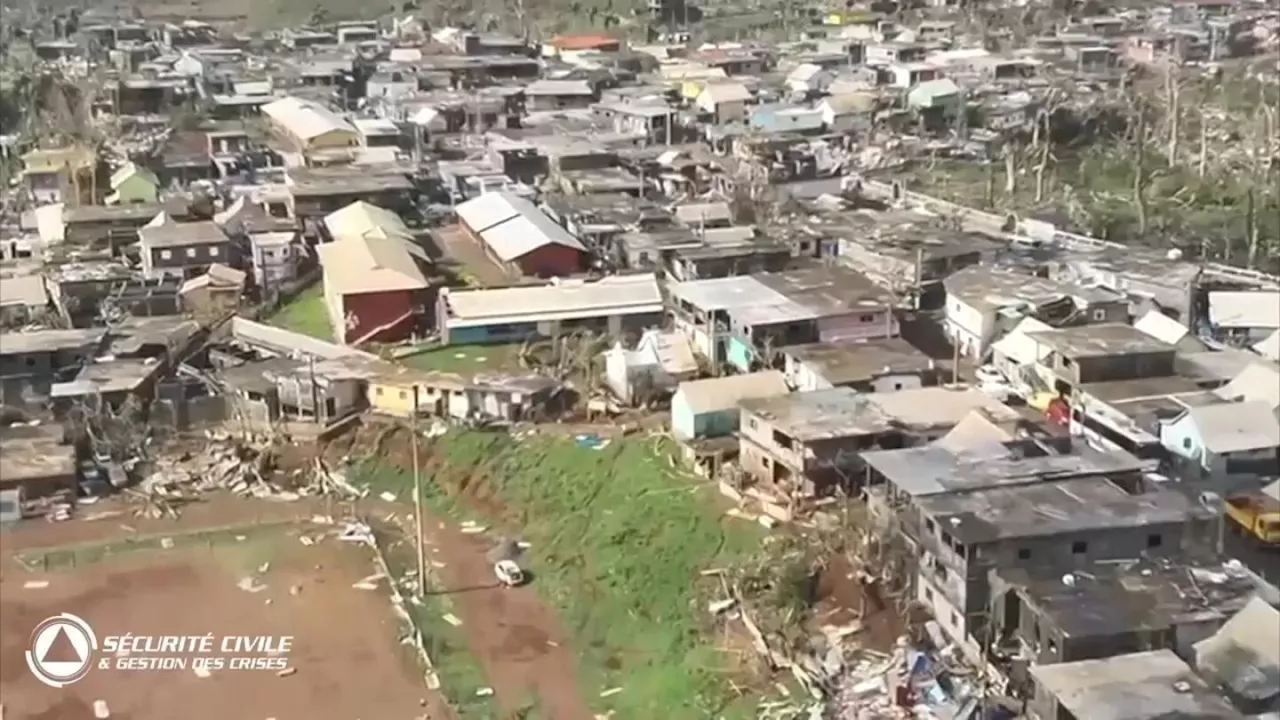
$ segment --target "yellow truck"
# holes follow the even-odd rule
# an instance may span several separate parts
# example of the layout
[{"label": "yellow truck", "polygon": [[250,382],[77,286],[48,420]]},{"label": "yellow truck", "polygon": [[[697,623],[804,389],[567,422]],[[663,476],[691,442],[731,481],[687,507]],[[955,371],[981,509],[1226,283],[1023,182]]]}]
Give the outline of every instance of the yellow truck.
[{"label": "yellow truck", "polygon": [[1225,507],[1226,513],[1230,521],[1242,532],[1264,546],[1280,549],[1280,500],[1265,491],[1255,491],[1227,497]]}]

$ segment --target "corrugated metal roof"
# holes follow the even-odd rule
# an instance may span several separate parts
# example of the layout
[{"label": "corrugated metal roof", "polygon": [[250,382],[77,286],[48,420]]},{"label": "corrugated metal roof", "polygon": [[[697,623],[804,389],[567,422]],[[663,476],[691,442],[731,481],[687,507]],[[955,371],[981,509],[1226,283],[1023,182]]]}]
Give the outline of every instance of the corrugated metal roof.
[{"label": "corrugated metal roof", "polygon": [[418,266],[411,244],[397,239],[373,236],[356,236],[318,246],[326,289],[341,295],[426,289],[430,284]]},{"label": "corrugated metal roof", "polygon": [[693,413],[700,414],[722,411],[735,408],[741,400],[770,398],[785,395],[790,392],[782,372],[775,370],[769,370],[752,373],[682,382],[676,391],[683,396],[686,404]]},{"label": "corrugated metal roof", "polygon": [[541,247],[557,244],[585,252],[585,248],[579,240],[528,200],[506,191],[498,191],[483,194],[458,206],[456,210],[459,216],[503,262],[513,261]]},{"label": "corrugated metal roof", "polygon": [[1200,434],[1202,443],[1207,450],[1219,455],[1229,453],[1261,450],[1280,446],[1280,422],[1276,418],[1273,408],[1264,401],[1235,402],[1193,407],[1187,411]]},{"label": "corrugated metal roof", "polygon": [[1272,291],[1216,291],[1208,293],[1208,311],[1210,322],[1217,328],[1262,329],[1280,329],[1280,292]]},{"label": "corrugated metal roof", "polygon": [[662,313],[663,307],[662,294],[654,274],[609,276],[596,282],[568,281],[546,286],[476,290],[442,291],[442,298],[449,308],[448,326],[454,328],[483,326],[496,323],[531,322],[617,315]]},{"label": "corrugated metal roof", "polygon": [[261,107],[261,111],[291,134],[304,141],[309,141],[331,132],[344,132],[356,135],[357,131],[350,123],[332,111],[316,103],[293,97],[286,97]]},{"label": "corrugated metal roof", "polygon": [[[414,234],[397,214],[391,211],[363,201],[357,201],[325,216],[324,223],[329,233],[335,240],[353,237],[377,237],[386,239],[391,238],[412,242]],[[425,252],[422,257],[426,259]]]}]

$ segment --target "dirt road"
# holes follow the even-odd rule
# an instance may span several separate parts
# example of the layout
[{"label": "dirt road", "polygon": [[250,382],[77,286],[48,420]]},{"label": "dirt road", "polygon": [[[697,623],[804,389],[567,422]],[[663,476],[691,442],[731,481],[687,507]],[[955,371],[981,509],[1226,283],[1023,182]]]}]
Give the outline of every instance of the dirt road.
[{"label": "dirt road", "polygon": [[435,591],[450,594],[462,622],[470,651],[480,660],[504,710],[514,711],[531,696],[536,697],[544,716],[560,720],[591,720],[593,716],[583,699],[576,681],[576,659],[569,647],[558,618],[542,601],[533,587],[505,588],[497,584],[487,554],[495,543],[493,537],[463,533],[457,525],[435,517],[424,519],[427,560],[445,564],[434,571],[438,580]]}]

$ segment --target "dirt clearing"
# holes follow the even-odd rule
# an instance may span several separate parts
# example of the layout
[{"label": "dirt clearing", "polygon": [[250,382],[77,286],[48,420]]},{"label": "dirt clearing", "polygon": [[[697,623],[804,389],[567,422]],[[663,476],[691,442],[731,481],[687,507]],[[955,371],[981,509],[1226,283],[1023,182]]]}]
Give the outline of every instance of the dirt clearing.
[{"label": "dirt clearing", "polygon": [[[138,551],[65,572],[38,574],[8,571],[0,581],[0,692],[8,720],[54,720],[91,716],[94,700],[106,700],[114,720],[261,718],[380,719],[445,718],[451,715],[426,688],[407,654],[397,647],[400,628],[390,609],[385,584],[378,590],[355,589],[352,585],[373,572],[367,549],[328,538],[305,547],[297,535],[319,536],[319,525],[212,544],[181,545],[170,550]],[[125,671],[92,669],[84,679],[59,690],[40,684],[28,670],[24,656],[32,630],[43,618],[66,611],[88,620],[99,636],[133,634],[294,636],[287,663],[297,671],[283,678],[274,671],[213,671],[209,677],[199,677],[192,671]],[[257,577],[265,589],[249,593],[236,583],[270,563]],[[48,581],[47,588],[26,588],[31,580]]]}]

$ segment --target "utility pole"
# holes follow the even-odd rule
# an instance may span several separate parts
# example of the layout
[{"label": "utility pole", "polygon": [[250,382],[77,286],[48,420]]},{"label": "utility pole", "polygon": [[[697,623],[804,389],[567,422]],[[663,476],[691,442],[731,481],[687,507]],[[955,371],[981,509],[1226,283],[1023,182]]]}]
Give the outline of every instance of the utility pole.
[{"label": "utility pole", "polygon": [[413,412],[411,420],[412,443],[411,447],[414,490],[415,526],[418,582],[418,596],[422,597],[425,592],[426,575],[425,570],[425,558],[423,532],[423,522],[422,491],[418,450],[419,442],[418,419],[420,403],[418,387],[415,383],[413,390]]}]

